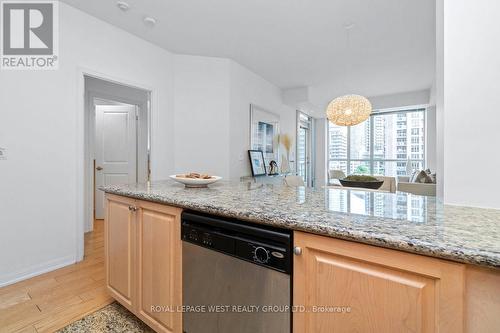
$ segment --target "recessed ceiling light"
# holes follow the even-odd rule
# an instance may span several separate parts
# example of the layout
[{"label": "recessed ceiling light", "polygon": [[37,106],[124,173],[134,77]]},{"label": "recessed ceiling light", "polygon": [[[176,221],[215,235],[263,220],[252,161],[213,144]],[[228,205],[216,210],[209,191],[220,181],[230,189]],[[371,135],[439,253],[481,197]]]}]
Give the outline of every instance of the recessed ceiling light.
[{"label": "recessed ceiling light", "polygon": [[149,27],[154,27],[156,24],[156,19],[153,18],[148,16],[149,17],[145,17],[144,20],[143,19],[145,25]]},{"label": "recessed ceiling light", "polygon": [[116,4],[119,9],[123,11],[127,11],[130,7],[129,4],[123,1],[118,1],[117,4]]}]

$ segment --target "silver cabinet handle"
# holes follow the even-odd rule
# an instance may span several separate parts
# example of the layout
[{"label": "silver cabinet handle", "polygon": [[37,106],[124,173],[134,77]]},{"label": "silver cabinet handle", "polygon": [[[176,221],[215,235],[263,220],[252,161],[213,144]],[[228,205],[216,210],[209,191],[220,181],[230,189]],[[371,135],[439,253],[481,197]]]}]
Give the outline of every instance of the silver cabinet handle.
[{"label": "silver cabinet handle", "polygon": [[135,206],[129,206],[129,210],[135,212],[137,209]]},{"label": "silver cabinet handle", "polygon": [[298,247],[294,247],[293,251],[295,255],[296,255],[298,256],[302,254],[302,248],[297,246]]}]

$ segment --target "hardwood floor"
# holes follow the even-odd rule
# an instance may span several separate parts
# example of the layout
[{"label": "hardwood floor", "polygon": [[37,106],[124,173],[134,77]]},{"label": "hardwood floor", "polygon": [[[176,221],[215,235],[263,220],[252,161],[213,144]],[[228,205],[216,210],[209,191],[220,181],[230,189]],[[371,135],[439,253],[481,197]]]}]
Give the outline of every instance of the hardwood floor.
[{"label": "hardwood floor", "polygon": [[113,302],[105,287],[104,246],[104,225],[103,220],[96,220],[93,232],[85,234],[85,252],[83,261],[0,289],[0,333],[30,333],[53,332]]}]

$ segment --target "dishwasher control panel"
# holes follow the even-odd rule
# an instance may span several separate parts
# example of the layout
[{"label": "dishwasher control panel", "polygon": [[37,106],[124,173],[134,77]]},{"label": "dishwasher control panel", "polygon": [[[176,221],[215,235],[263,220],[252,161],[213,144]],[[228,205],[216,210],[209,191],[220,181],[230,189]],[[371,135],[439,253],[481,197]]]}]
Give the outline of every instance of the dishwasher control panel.
[{"label": "dishwasher control panel", "polygon": [[290,274],[292,257],[291,250],[291,233],[287,231],[278,231],[269,228],[265,229],[256,226],[232,222],[225,220],[216,220],[201,219],[196,215],[192,216],[184,213],[182,219],[181,236],[182,240],[191,243],[241,259],[258,265],[263,266],[285,273]]}]

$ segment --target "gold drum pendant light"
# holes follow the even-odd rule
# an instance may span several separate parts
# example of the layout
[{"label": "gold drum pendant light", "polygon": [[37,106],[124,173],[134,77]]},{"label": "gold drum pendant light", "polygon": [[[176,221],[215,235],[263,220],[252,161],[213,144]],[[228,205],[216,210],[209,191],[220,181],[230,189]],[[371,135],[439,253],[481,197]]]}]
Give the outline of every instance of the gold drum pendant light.
[{"label": "gold drum pendant light", "polygon": [[329,104],[326,111],[327,118],[333,123],[340,126],[351,126],[359,124],[368,119],[372,111],[372,105],[368,99],[359,95],[346,95],[334,99]]}]

